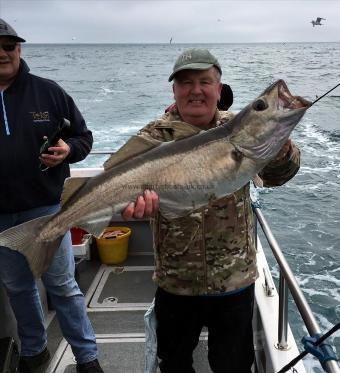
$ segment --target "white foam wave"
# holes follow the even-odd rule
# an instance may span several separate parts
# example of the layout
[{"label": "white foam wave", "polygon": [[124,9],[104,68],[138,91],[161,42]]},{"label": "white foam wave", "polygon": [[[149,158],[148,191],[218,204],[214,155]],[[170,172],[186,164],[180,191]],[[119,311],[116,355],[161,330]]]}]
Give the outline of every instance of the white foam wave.
[{"label": "white foam wave", "polygon": [[103,102],[103,99],[97,99],[99,98],[91,99],[85,98],[81,98],[80,97],[79,102],[86,103],[101,102]]},{"label": "white foam wave", "polygon": [[318,295],[328,296],[329,294],[323,291],[312,289],[303,289],[304,293],[306,293],[311,296]]},{"label": "white foam wave", "polygon": [[[338,267],[332,270],[329,270],[330,274],[331,273],[339,272],[340,271],[340,267]],[[332,261],[330,261],[329,264],[331,265],[336,264]]]},{"label": "white foam wave", "polygon": [[126,134],[131,135],[137,134],[135,133],[143,127],[143,125],[141,124],[136,124],[138,123],[131,124],[131,121],[130,124],[127,126],[120,126],[116,127],[117,132],[124,135]]},{"label": "white foam wave", "polygon": [[315,124],[309,121],[305,121],[304,124],[297,133],[298,137],[299,145],[303,148],[304,152],[308,152],[315,157],[320,156],[326,156],[331,159],[339,161],[340,159],[340,143],[332,140],[328,134]]},{"label": "white foam wave", "polygon": [[339,287],[340,290],[340,279],[335,277],[328,274],[329,275],[321,274],[314,274],[310,277],[314,279],[312,280],[318,280],[322,281],[329,282]]},{"label": "white foam wave", "polygon": [[306,372],[309,372],[322,373],[323,369],[320,368],[320,363],[318,359],[309,354],[304,360],[303,362],[306,369]]},{"label": "white foam wave", "polygon": [[146,122],[142,121],[135,120],[131,120],[130,123],[141,125],[145,125]]},{"label": "white foam wave", "polygon": [[[321,331],[324,333],[331,329],[334,325],[333,324],[329,322],[327,318],[320,314],[317,314],[315,315],[318,320]],[[336,336],[336,334],[334,334],[330,336],[328,340],[329,341],[333,343]]]},{"label": "white foam wave", "polygon": [[118,90],[112,89],[102,86],[101,89],[100,94],[106,96],[112,93],[125,93],[125,91],[123,90]]},{"label": "white foam wave", "polygon": [[295,184],[293,188],[298,190],[307,191],[305,190],[314,191],[320,191],[324,190],[325,186],[327,186],[331,188],[333,187],[337,188],[338,187],[338,183],[328,181],[326,182],[321,182],[314,184],[296,185]]}]

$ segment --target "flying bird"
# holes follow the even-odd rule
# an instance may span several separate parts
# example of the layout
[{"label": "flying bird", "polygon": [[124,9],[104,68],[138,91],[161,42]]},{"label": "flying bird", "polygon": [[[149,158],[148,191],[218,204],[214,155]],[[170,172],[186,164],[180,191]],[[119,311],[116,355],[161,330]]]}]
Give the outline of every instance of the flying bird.
[{"label": "flying bird", "polygon": [[322,24],[321,24],[321,20],[326,20],[326,19],[319,17],[317,17],[315,21],[313,19],[311,22],[313,26],[313,27],[319,25],[324,25]]}]

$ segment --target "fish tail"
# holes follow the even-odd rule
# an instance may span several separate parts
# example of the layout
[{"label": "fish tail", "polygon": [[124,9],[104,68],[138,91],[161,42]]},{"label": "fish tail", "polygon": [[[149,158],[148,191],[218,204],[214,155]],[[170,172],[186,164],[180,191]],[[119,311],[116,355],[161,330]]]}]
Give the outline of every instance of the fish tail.
[{"label": "fish tail", "polygon": [[55,252],[60,245],[63,235],[52,241],[46,241],[36,240],[42,227],[50,220],[53,215],[46,215],[10,228],[0,233],[0,245],[19,252],[24,255],[28,263],[34,277],[39,278],[48,269],[49,265],[53,258]]}]

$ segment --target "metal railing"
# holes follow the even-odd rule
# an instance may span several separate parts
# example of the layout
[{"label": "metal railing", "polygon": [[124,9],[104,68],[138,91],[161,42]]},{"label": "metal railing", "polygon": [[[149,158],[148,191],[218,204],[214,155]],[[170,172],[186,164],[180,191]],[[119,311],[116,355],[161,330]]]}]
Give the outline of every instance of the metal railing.
[{"label": "metal railing", "polygon": [[102,151],[98,150],[90,150],[92,151],[88,154],[91,155],[110,155],[116,152],[114,151],[116,150],[106,150]]},{"label": "metal railing", "polygon": [[[289,289],[310,336],[321,333],[319,326],[298,284],[293,273],[290,268],[277,242],[270,229],[270,228],[259,207],[256,203],[252,203],[255,219],[255,227],[257,227],[257,223],[258,221],[270,247],[278,264],[280,269],[279,292],[279,308],[278,331],[278,340],[277,345],[278,349],[283,350],[287,349],[288,345],[287,337],[288,335],[288,287]],[[325,369],[328,373],[340,373],[340,369],[338,364],[335,360],[331,360],[324,363]],[[257,241],[257,228],[255,228],[255,243]]]}]

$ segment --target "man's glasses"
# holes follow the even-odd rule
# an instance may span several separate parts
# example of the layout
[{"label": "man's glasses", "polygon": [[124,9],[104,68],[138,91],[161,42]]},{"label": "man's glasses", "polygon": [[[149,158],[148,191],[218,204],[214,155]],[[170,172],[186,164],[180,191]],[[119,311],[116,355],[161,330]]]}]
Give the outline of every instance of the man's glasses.
[{"label": "man's glasses", "polygon": [[14,51],[14,48],[15,50],[17,44],[0,44],[0,47],[6,52],[10,52]]}]

